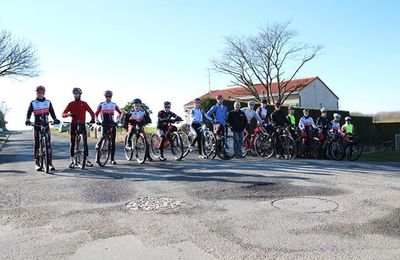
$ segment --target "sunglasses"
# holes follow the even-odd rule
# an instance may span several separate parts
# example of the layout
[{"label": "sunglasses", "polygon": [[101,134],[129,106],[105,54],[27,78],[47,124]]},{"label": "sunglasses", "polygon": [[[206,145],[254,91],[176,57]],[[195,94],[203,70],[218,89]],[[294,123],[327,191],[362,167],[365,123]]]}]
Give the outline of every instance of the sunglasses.
[{"label": "sunglasses", "polygon": [[163,108],[167,109],[170,109],[172,107],[169,106],[167,106]]},{"label": "sunglasses", "polygon": [[107,98],[112,98],[112,96],[104,96]]}]

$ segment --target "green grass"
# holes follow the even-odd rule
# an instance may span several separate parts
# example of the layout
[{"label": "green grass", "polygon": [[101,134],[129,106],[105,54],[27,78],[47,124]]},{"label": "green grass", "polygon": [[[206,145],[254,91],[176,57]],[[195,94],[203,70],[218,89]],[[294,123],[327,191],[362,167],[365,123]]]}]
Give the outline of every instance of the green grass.
[{"label": "green grass", "polygon": [[380,151],[382,152],[378,152],[366,153],[362,154],[359,160],[362,161],[367,161],[386,162],[400,162],[400,151]]}]

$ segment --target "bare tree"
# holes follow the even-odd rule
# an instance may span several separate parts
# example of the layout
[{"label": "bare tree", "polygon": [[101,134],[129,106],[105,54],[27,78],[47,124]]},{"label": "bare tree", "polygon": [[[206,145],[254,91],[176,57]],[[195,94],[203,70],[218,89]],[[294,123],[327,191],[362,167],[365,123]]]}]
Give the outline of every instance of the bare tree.
[{"label": "bare tree", "polygon": [[37,59],[35,51],[30,43],[26,43],[15,39],[10,32],[4,30],[0,32],[0,77],[10,76],[11,77],[34,77],[39,75]]},{"label": "bare tree", "polygon": [[[296,41],[297,33],[288,28],[289,23],[284,24],[276,24],[261,30],[257,35],[248,37],[226,37],[226,46],[220,58],[211,61],[215,71],[229,75],[234,79],[230,81],[234,84],[242,87],[258,100],[266,98],[270,104],[278,100],[284,103],[291,94],[299,90],[303,85],[290,87],[290,83],[296,76],[303,66],[314,58],[320,51],[322,47],[318,45],[314,46]],[[256,88],[257,83],[263,85],[263,93],[260,95]],[[277,93],[273,93],[272,82],[276,82],[278,87]]]}]

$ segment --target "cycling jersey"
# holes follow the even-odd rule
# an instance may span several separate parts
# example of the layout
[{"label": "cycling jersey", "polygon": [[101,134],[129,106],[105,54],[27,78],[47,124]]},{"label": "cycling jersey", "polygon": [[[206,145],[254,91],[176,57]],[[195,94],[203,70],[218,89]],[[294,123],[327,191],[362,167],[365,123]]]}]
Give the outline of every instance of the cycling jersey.
[{"label": "cycling jersey", "polygon": [[228,110],[226,106],[222,104],[215,104],[215,105],[211,107],[211,109],[207,112],[206,116],[208,120],[212,121],[214,119],[211,117],[215,117],[215,120],[219,123],[225,126],[227,118]]},{"label": "cycling jersey", "polygon": [[288,114],[286,118],[287,118],[287,120],[291,123],[289,124],[293,127],[295,127],[296,123],[296,120],[294,115],[292,114]]},{"label": "cycling jersey", "polygon": [[191,112],[192,120],[193,123],[202,123],[203,121],[203,117],[204,113],[203,109],[199,108],[193,108]]},{"label": "cycling jersey", "polygon": [[333,120],[331,123],[331,131],[336,132],[338,132],[340,129],[340,122]]},{"label": "cycling jersey", "polygon": [[110,125],[114,123],[114,114],[116,110],[120,115],[122,113],[118,106],[115,103],[111,102],[101,102],[98,107],[95,114],[96,118],[97,118],[100,113],[101,115],[101,119],[103,124],[108,124]]},{"label": "cycling jersey", "polygon": [[256,111],[259,116],[260,116],[263,121],[268,121],[268,112],[266,108],[260,107],[256,109]]},{"label": "cycling jersey", "polygon": [[282,110],[275,110],[271,115],[271,120],[274,126],[285,126],[289,125],[289,122],[286,117]]},{"label": "cycling jersey", "polygon": [[79,100],[75,100],[71,102],[70,102],[65,109],[62,115],[64,117],[68,117],[68,113],[72,113],[73,115],[71,122],[73,124],[77,124],[77,123],[81,124],[85,124],[86,116],[86,112],[88,112],[91,116],[93,121],[95,117],[95,116],[94,112],[92,110],[86,102]]},{"label": "cycling jersey", "polygon": [[242,108],[241,111],[243,111],[246,116],[248,124],[250,124],[252,119],[255,118],[261,125],[263,122],[263,121],[256,111],[248,107],[244,108]]},{"label": "cycling jersey", "polygon": [[160,110],[158,114],[158,122],[157,127],[160,129],[166,129],[168,125],[171,121],[172,118],[176,118],[175,119],[178,117],[175,113],[171,112],[172,111],[167,112],[164,110]]},{"label": "cycling jersey", "polygon": [[318,118],[316,124],[317,126],[322,128],[323,129],[327,129],[331,128],[331,121],[327,116],[325,117],[322,116]]},{"label": "cycling jersey", "polygon": [[353,124],[349,124],[345,123],[342,127],[342,132],[346,134],[353,134],[354,128]]},{"label": "cycling jersey", "polygon": [[41,99],[37,98],[38,99],[33,100],[29,105],[27,113],[27,120],[29,120],[33,112],[34,116],[34,120],[35,124],[37,124],[42,121],[40,119],[43,115],[44,122],[48,122],[48,117],[50,113],[52,118],[55,120],[56,116],[51,102],[45,98]]},{"label": "cycling jersey", "polygon": [[299,128],[303,131],[307,129],[305,128],[311,128],[309,127],[316,128],[317,128],[315,124],[313,119],[310,117],[302,117],[299,122]]}]

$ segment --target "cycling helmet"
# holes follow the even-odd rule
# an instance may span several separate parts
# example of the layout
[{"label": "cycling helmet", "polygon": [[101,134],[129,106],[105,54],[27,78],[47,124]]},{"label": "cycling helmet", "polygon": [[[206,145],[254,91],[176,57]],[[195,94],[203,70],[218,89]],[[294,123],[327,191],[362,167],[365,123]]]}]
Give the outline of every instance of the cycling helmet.
[{"label": "cycling helmet", "polygon": [[327,109],[326,108],[322,108],[320,109],[321,113],[326,113],[327,111]]},{"label": "cycling helmet", "polygon": [[308,113],[309,115],[309,110],[307,109],[305,109],[304,108],[303,113]]},{"label": "cycling helmet", "polygon": [[267,104],[267,102],[268,104],[267,99],[263,98],[265,99],[262,99],[261,103],[263,104]]},{"label": "cycling helmet", "polygon": [[171,106],[171,102],[167,101],[164,102],[164,107],[170,107]]},{"label": "cycling helmet", "polygon": [[82,90],[79,88],[73,88],[72,93],[75,94],[75,93],[82,94]]},{"label": "cycling helmet", "polygon": [[216,99],[223,99],[223,96],[220,94],[216,96]]},{"label": "cycling helmet", "polygon": [[141,99],[137,98],[136,97],[133,101],[133,104],[142,104],[142,103]]},{"label": "cycling helmet", "polygon": [[248,105],[253,106],[255,106],[256,102],[254,100],[250,100],[249,102],[248,100]]},{"label": "cycling helmet", "polygon": [[334,115],[334,118],[336,118],[340,119],[341,117],[341,115],[337,113],[334,113],[333,117]]},{"label": "cycling helmet", "polygon": [[289,110],[294,110],[294,107],[293,106],[289,106],[288,109]]},{"label": "cycling helmet", "polygon": [[346,121],[351,121],[353,119],[349,116],[348,116],[346,117],[345,118]]},{"label": "cycling helmet", "polygon": [[36,90],[37,94],[39,92],[45,92],[46,90],[44,86],[37,86]]},{"label": "cycling helmet", "polygon": [[104,92],[104,96],[107,96],[105,97],[109,96],[113,96],[113,92],[109,90],[107,90]]},{"label": "cycling helmet", "polygon": [[199,98],[195,98],[194,101],[196,103],[200,103],[201,101],[201,99]]},{"label": "cycling helmet", "polygon": [[276,101],[278,102],[275,102],[275,106],[280,107],[281,106],[281,102],[280,101]]}]

